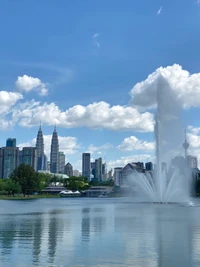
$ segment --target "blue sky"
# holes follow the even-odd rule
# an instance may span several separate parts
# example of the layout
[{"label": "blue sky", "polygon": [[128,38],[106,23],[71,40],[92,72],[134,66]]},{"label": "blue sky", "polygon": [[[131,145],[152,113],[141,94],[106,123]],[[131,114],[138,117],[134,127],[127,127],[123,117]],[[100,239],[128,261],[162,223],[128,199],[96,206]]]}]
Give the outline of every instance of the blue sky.
[{"label": "blue sky", "polygon": [[[199,30],[200,26],[200,4],[192,0],[153,0],[128,0],[124,1],[114,0],[105,1],[89,0],[58,1],[52,0],[39,1],[35,0],[1,0],[0,5],[0,31],[1,35],[0,50],[0,90],[5,92],[0,95],[0,103],[3,109],[0,113],[1,130],[0,145],[3,146],[7,137],[16,137],[19,145],[34,144],[40,120],[42,121],[43,131],[48,142],[56,122],[59,136],[63,137],[60,149],[66,153],[66,157],[75,167],[81,169],[81,152],[92,151],[92,159],[101,156],[106,159],[110,167],[121,166],[130,161],[151,159],[154,155],[152,126],[154,110],[150,109],[148,105],[141,104],[140,97],[144,97],[141,83],[139,97],[135,100],[134,85],[147,79],[148,75],[155,72],[158,68],[163,67],[165,75],[168,71],[167,67],[179,65],[183,68],[172,67],[169,71],[176,78],[165,77],[172,84],[183,103],[183,112],[186,126],[190,125],[188,138],[194,143],[190,152],[198,156],[200,149],[199,127],[200,85],[200,56],[199,52],[200,42]],[[146,81],[146,95],[151,95],[152,86]],[[184,70],[189,71],[188,81],[184,80]],[[64,113],[70,109],[67,119]],[[49,149],[47,144],[46,149],[48,155]],[[190,79],[190,74],[196,74]],[[177,85],[181,80],[181,86]]]}]

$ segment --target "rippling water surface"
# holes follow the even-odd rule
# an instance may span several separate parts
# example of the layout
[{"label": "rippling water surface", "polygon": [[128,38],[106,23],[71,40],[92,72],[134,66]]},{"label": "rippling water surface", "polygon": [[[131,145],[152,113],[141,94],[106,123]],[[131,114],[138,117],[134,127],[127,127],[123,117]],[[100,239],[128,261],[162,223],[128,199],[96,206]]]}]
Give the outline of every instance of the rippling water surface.
[{"label": "rippling water surface", "polygon": [[109,267],[113,266],[150,267],[159,267],[164,266],[169,267],[178,266],[183,267],[200,266],[200,201],[196,199],[194,207],[176,204],[167,205],[151,204],[136,204],[130,199],[123,198],[101,199],[84,198],[74,199],[69,199],[42,199],[23,201],[0,201],[0,266],[64,266],[81,267],[85,266],[90,267],[98,266]]}]

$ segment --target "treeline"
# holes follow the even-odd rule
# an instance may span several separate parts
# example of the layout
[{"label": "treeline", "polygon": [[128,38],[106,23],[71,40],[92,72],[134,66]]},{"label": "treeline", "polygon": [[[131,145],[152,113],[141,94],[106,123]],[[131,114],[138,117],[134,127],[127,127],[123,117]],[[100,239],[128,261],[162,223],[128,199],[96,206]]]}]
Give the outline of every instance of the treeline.
[{"label": "treeline", "polygon": [[50,185],[54,185],[61,184],[69,190],[76,191],[76,190],[81,191],[88,189],[91,186],[105,185],[109,186],[113,186],[113,180],[105,181],[100,183],[97,181],[92,181],[88,183],[87,178],[83,177],[78,177],[74,176],[67,178],[63,178],[62,175],[59,177],[53,174],[37,172],[29,165],[22,163],[12,173],[9,178],[5,179],[0,179],[0,195],[6,195],[13,196],[17,194],[30,195],[36,192],[39,192],[46,187]]}]

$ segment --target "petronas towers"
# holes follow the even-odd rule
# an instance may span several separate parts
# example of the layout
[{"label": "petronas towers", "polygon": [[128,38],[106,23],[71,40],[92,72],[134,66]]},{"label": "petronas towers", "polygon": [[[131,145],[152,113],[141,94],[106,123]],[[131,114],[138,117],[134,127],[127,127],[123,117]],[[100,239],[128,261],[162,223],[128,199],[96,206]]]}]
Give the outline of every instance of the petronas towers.
[{"label": "petronas towers", "polygon": [[59,152],[59,144],[58,135],[56,130],[56,126],[54,129],[51,141],[50,161],[50,168],[48,168],[47,163],[47,158],[44,152],[44,139],[42,130],[40,125],[38,132],[36,141],[37,161],[37,171],[44,171],[48,170],[52,173],[64,173],[65,161],[65,156],[63,152]]},{"label": "petronas towers", "polygon": [[56,129],[56,128],[55,126],[54,131],[52,136],[51,145],[50,162],[50,172],[53,173],[58,173],[59,171],[59,146],[58,137]]},{"label": "petronas towers", "polygon": [[47,158],[45,154],[44,153],[44,142],[43,133],[41,127],[41,125],[40,125],[37,136],[36,143],[37,159],[37,170],[46,170],[47,168]]}]

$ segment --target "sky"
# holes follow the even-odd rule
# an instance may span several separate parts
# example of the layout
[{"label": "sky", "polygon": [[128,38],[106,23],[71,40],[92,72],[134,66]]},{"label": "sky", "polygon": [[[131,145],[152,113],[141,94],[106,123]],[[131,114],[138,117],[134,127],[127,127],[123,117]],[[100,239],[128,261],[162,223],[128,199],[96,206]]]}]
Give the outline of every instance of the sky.
[{"label": "sky", "polygon": [[154,159],[154,116],[156,104],[155,89],[160,76],[164,77],[176,94],[181,104],[185,127],[190,145],[190,154],[200,157],[200,55],[199,51],[200,43],[200,2],[191,0],[156,0],[152,1],[146,0],[87,0],[83,1],[79,0],[45,0],[41,1],[33,0],[0,0],[0,31],[1,35],[0,50],[0,146],[4,146],[8,137],[16,138],[18,147],[34,145],[38,129],[41,121],[45,142],[45,151],[49,156],[51,137],[56,124],[60,142],[60,150],[66,153],[66,162],[70,162],[75,168],[81,170],[81,153],[90,151],[92,160],[101,156],[107,163],[109,168],[122,167],[129,162],[138,161],[149,161]]}]

